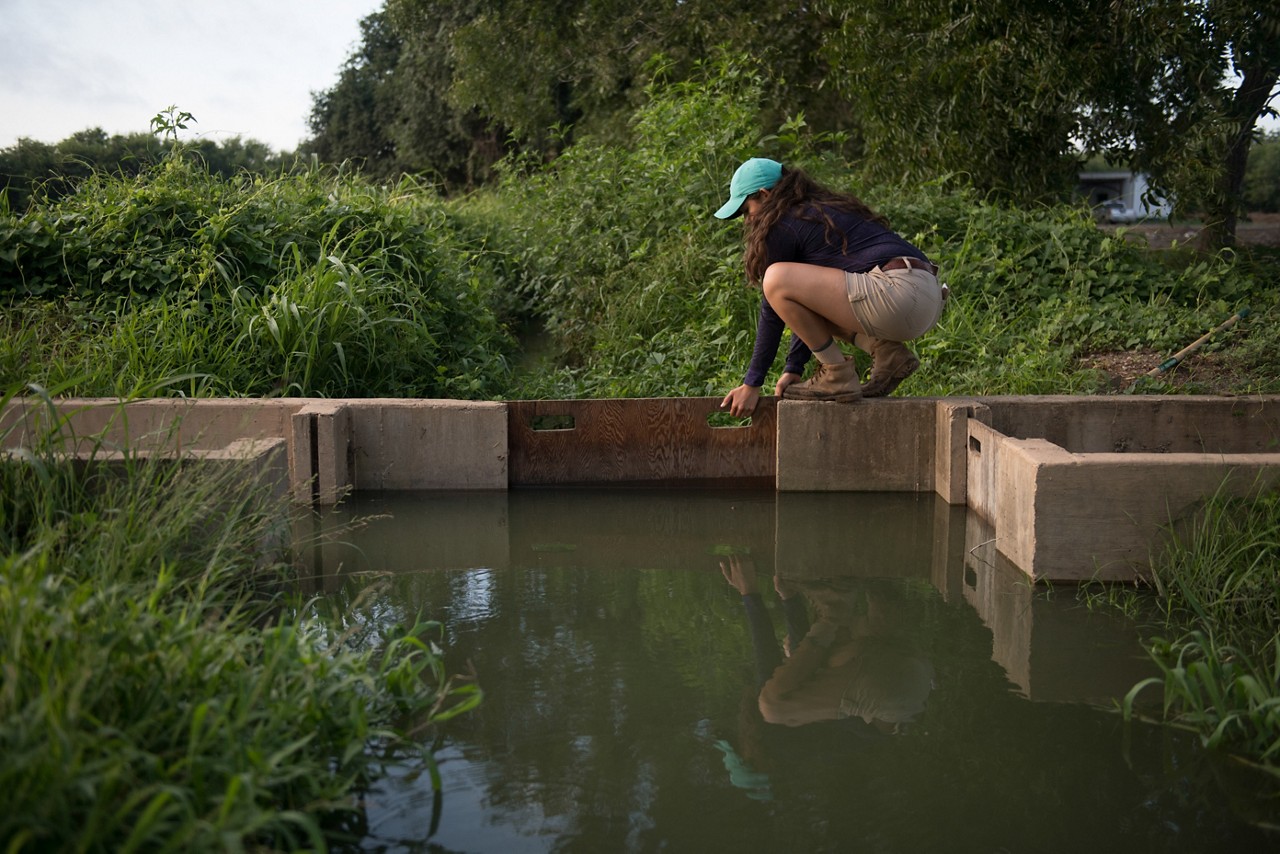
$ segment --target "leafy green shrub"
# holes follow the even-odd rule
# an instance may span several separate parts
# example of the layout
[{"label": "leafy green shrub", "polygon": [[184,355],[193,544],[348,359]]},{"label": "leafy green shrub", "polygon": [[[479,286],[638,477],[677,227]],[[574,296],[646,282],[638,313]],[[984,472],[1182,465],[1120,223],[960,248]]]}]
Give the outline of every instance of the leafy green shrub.
[{"label": "leafy green shrub", "polygon": [[[500,394],[508,382],[508,357],[517,345],[508,328],[517,304],[497,256],[485,250],[478,234],[464,233],[434,193],[407,180],[395,188],[375,188],[355,177],[308,172],[269,180],[245,175],[227,182],[183,160],[174,159],[134,180],[99,176],[56,205],[35,208],[22,217],[0,217],[0,237],[8,236],[8,271],[0,260],[0,299],[6,287],[27,296],[12,309],[37,329],[62,332],[58,340],[7,339],[0,353],[0,382],[64,383],[79,394],[152,393],[175,377],[185,378],[176,388],[187,394],[489,397]],[[75,318],[70,326],[49,321],[66,313]],[[37,302],[33,294],[57,295]]]}]

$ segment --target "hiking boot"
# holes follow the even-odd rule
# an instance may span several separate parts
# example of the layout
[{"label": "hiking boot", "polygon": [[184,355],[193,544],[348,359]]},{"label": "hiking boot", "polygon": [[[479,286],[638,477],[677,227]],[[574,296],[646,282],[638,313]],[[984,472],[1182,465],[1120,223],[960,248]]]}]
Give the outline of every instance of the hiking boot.
[{"label": "hiking boot", "polygon": [[838,365],[828,365],[820,362],[810,380],[789,385],[783,392],[783,398],[791,400],[816,400],[842,402],[852,402],[860,399],[863,395],[855,362],[847,357],[845,363]]},{"label": "hiking boot", "polygon": [[862,391],[864,397],[879,397],[888,395],[897,388],[899,384],[918,369],[921,361],[903,343],[878,339],[871,339],[871,345],[868,351],[873,356],[873,363],[868,380]]}]

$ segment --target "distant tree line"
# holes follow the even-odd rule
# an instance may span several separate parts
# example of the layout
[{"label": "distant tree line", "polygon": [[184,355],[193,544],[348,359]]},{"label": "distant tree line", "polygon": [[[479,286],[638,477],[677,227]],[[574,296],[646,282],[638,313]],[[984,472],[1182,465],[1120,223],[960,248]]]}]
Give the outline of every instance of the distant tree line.
[{"label": "distant tree line", "polygon": [[[59,142],[49,143],[23,138],[14,146],[0,150],[0,191],[5,191],[11,210],[24,210],[33,196],[55,200],[72,192],[80,181],[97,171],[129,176],[137,174],[160,160],[173,141],[163,141],[155,134],[143,132],[109,135],[99,127],[80,131]],[[275,152],[263,142],[234,137],[220,142],[204,139],[182,143],[184,148],[204,161],[210,172],[228,177],[241,171],[274,172],[290,167],[296,161],[293,154]]]}]

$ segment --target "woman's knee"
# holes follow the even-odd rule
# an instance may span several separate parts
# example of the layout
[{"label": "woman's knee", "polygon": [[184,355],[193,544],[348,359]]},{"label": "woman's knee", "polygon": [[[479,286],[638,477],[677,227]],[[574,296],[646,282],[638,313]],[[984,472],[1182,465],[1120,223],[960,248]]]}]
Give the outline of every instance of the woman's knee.
[{"label": "woman's knee", "polygon": [[776,298],[796,300],[801,297],[807,288],[819,285],[823,277],[832,273],[830,269],[814,265],[795,262],[779,262],[770,265],[766,270],[761,283],[765,295],[772,302]]},{"label": "woman's knee", "polygon": [[761,286],[765,296],[771,303],[785,296],[787,277],[784,263],[774,263],[767,268],[761,282]]}]

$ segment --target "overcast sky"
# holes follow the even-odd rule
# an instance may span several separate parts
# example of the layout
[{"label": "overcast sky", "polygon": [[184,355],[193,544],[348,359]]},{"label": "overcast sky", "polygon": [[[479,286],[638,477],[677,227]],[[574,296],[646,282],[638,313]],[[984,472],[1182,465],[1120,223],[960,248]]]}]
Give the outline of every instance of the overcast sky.
[{"label": "overcast sky", "polygon": [[259,140],[278,150],[293,150],[309,134],[307,123],[313,92],[329,89],[336,81],[340,68],[360,42],[358,21],[384,5],[378,0],[0,0],[0,148],[11,147],[21,136],[53,144],[85,128],[100,127],[110,134],[148,131],[151,118],[172,104],[196,117],[188,133],[220,140],[233,136]]}]

